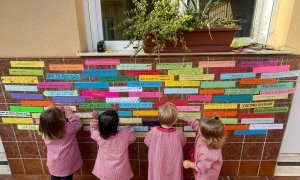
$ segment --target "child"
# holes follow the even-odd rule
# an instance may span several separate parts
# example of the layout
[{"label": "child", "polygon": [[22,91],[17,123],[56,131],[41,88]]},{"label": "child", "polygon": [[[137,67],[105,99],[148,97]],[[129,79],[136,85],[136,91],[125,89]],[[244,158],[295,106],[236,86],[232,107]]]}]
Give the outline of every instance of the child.
[{"label": "child", "polygon": [[75,116],[70,108],[64,107],[60,108],[53,106],[41,113],[40,118],[39,130],[43,135],[45,144],[47,148],[47,165],[51,175],[51,180],[57,180],[61,179],[66,180],[71,180],[73,177],[73,173],[77,170],[82,167],[82,160],[76,137],[76,133],[81,129],[82,123],[79,117]]},{"label": "child", "polygon": [[196,180],[217,180],[223,163],[222,154],[221,149],[225,142],[226,132],[225,134],[224,126],[218,117],[209,118],[205,118],[200,121],[195,120],[184,117],[179,117],[179,119],[185,121],[196,131],[197,135],[195,140],[195,144],[194,151],[191,158],[192,162],[186,159],[183,163],[184,168],[186,169],[190,168],[194,169],[194,176]]},{"label": "child", "polygon": [[183,180],[183,170],[182,166],[183,160],[183,148],[186,143],[186,138],[181,130],[172,127],[175,123],[178,116],[178,112],[175,105],[171,103],[167,103],[158,108],[158,119],[161,125],[152,128],[147,134],[144,141],[149,148],[148,157],[149,164],[148,169],[148,180]]},{"label": "child", "polygon": [[93,119],[90,124],[91,138],[95,140],[99,147],[97,156],[93,171],[92,173],[96,176],[102,180],[129,180],[133,175],[130,165],[128,153],[128,148],[129,144],[133,143],[136,139],[135,133],[131,127],[126,127],[125,129],[118,131],[117,129],[119,121],[119,116],[115,110],[108,110],[99,115],[97,111],[93,111]]}]

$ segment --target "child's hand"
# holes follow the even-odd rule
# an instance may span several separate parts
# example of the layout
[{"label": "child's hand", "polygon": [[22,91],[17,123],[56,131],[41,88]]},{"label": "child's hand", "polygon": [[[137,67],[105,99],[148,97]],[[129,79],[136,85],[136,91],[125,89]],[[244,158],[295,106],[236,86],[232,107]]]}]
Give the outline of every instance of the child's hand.
[{"label": "child's hand", "polygon": [[99,115],[98,111],[94,110],[93,111],[92,115],[93,119],[98,119]]},{"label": "child's hand", "polygon": [[188,118],[184,116],[178,116],[178,119],[184,121],[188,121]]},{"label": "child's hand", "polygon": [[192,168],[194,167],[194,163],[188,160],[186,160],[183,162],[183,166],[185,169]]},{"label": "child's hand", "polygon": [[71,108],[66,106],[64,107],[62,107],[63,112],[64,110],[65,116],[66,118],[70,118],[73,114],[73,112]]}]

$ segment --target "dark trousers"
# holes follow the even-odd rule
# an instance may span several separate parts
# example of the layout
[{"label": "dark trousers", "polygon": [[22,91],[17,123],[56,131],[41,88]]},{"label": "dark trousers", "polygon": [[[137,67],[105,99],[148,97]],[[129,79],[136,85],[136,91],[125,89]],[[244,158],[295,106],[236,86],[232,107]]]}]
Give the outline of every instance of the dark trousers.
[{"label": "dark trousers", "polygon": [[69,175],[65,177],[59,177],[51,175],[51,180],[72,180],[73,178],[73,174],[72,174],[70,175]]}]

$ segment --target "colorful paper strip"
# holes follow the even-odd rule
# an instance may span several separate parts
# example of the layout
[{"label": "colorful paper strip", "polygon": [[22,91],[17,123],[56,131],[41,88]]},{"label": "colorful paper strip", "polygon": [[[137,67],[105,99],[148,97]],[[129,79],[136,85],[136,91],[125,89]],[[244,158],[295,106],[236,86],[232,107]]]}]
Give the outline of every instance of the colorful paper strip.
[{"label": "colorful paper strip", "polygon": [[200,106],[177,106],[177,110],[180,111],[191,112],[195,111],[198,112],[196,111],[200,112]]},{"label": "colorful paper strip", "polygon": [[78,94],[77,90],[73,90],[75,91],[44,91],[43,95],[44,94],[46,96],[78,96]]},{"label": "colorful paper strip", "polygon": [[43,112],[43,108],[41,107],[31,107],[15,106],[10,106],[10,111],[17,112]]},{"label": "colorful paper strip", "polygon": [[244,88],[246,89],[225,89],[225,94],[228,95],[233,95],[238,94],[236,95],[241,94],[259,94],[259,90],[257,89],[248,89]]},{"label": "colorful paper strip", "polygon": [[215,76],[214,74],[202,74],[198,75],[179,75],[179,81],[195,81],[210,80],[214,80]]},{"label": "colorful paper strip", "polygon": [[202,102],[211,102],[212,100],[212,95],[189,95],[188,97],[188,101],[192,101],[193,102],[197,101]]},{"label": "colorful paper strip", "polygon": [[120,59],[114,58],[105,58],[101,59],[88,59],[84,61],[85,65],[88,66],[107,65],[119,65],[120,63]]},{"label": "colorful paper strip", "polygon": [[19,125],[18,123],[17,128],[18,126],[18,130],[39,130],[39,125]]},{"label": "colorful paper strip", "polygon": [[223,67],[219,68],[221,67],[217,67],[215,68],[210,68],[209,67],[208,72],[213,74],[228,73],[238,73],[247,72],[248,69],[245,67]]},{"label": "colorful paper strip", "polygon": [[43,70],[37,69],[9,69],[9,75],[23,75],[38,76],[43,76]]},{"label": "colorful paper strip", "polygon": [[198,94],[198,88],[164,88],[164,94]]},{"label": "colorful paper strip", "polygon": [[200,93],[198,94],[205,94],[203,95],[210,94],[224,94],[224,89],[200,89]]},{"label": "colorful paper strip", "polygon": [[271,129],[283,129],[283,124],[251,124],[250,126],[250,130],[256,130]]},{"label": "colorful paper strip", "polygon": [[263,102],[247,103],[241,103],[240,105],[240,109],[247,109],[251,108],[266,107],[273,107],[274,105],[274,101],[266,101],[268,102]]},{"label": "colorful paper strip", "polygon": [[52,101],[56,103],[81,103],[85,102],[85,98],[83,97],[52,97]]},{"label": "colorful paper strip", "polygon": [[274,123],[274,118],[244,118],[242,119],[241,120],[241,124],[254,124],[269,123]]},{"label": "colorful paper strip", "polygon": [[179,116],[183,116],[195,119],[200,119],[201,117],[201,113],[199,112],[179,112],[178,114]]},{"label": "colorful paper strip", "polygon": [[248,78],[253,78],[257,75],[254,73],[246,72],[248,73],[231,73],[221,74],[220,76],[220,80],[233,79]]},{"label": "colorful paper strip", "polygon": [[142,118],[120,118],[120,123],[123,124],[141,124],[142,122]]},{"label": "colorful paper strip", "polygon": [[204,116],[209,117],[217,116],[224,117],[236,117],[237,115],[237,111],[204,111],[203,114]]},{"label": "colorful paper strip", "polygon": [[82,91],[82,96],[87,97],[94,97],[98,98],[107,97],[119,97],[119,93],[117,92],[98,92],[86,91]]},{"label": "colorful paper strip", "polygon": [[118,70],[151,70],[152,68],[152,64],[119,64],[121,65],[117,65],[116,68]]},{"label": "colorful paper strip", "polygon": [[130,92],[128,93],[129,97],[135,97],[150,98],[159,98],[163,96],[162,92]]},{"label": "colorful paper strip", "polygon": [[113,106],[109,103],[80,103],[79,106],[80,109],[88,109],[93,108],[91,109],[100,108],[110,108]]},{"label": "colorful paper strip", "polygon": [[109,87],[109,91],[112,92],[142,92],[143,88],[141,87],[124,87],[121,86],[117,87]]},{"label": "colorful paper strip", "polygon": [[253,73],[262,73],[277,72],[284,72],[289,71],[290,67],[290,65],[287,65],[283,66],[276,66],[260,67],[254,67],[253,69]]},{"label": "colorful paper strip", "polygon": [[156,108],[162,105],[163,105],[168,102],[172,103],[176,106],[188,106],[188,101],[180,101],[172,100],[170,101],[155,101],[154,104],[155,109]]},{"label": "colorful paper strip", "polygon": [[145,82],[133,81],[129,81],[128,83],[127,81],[127,86],[130,87],[162,87],[162,82],[154,82],[156,81],[150,82]]},{"label": "colorful paper strip", "polygon": [[104,98],[106,99],[106,103],[136,103],[140,102],[140,98],[138,97],[118,97],[114,98]]},{"label": "colorful paper strip", "polygon": [[285,106],[281,107],[277,107],[261,108],[256,108],[254,109],[254,113],[265,113],[274,112],[278,113],[283,112],[288,112],[289,108]]},{"label": "colorful paper strip", "polygon": [[131,113],[133,113],[133,116],[158,116],[158,111],[156,110],[135,110]]},{"label": "colorful paper strip", "polygon": [[200,67],[233,67],[235,66],[235,62],[237,61],[205,61],[207,62],[200,61],[198,65]]},{"label": "colorful paper strip", "polygon": [[294,70],[296,71],[279,72],[275,73],[262,73],[261,76],[262,79],[273,78],[282,78],[291,77],[295,77],[299,76],[300,72],[299,70]]},{"label": "colorful paper strip", "polygon": [[153,107],[152,102],[142,102],[138,103],[120,103],[119,106],[121,108],[129,108],[127,109],[132,108],[151,108]]},{"label": "colorful paper strip", "polygon": [[111,76],[115,76],[117,75],[117,71],[113,69],[99,69],[95,70],[83,70],[82,75],[85,77],[100,77]]},{"label": "colorful paper strip", "polygon": [[261,60],[259,61],[242,61],[240,65],[242,67],[263,67],[270,66],[274,66],[278,65],[278,60]]},{"label": "colorful paper strip", "polygon": [[215,95],[213,99],[214,102],[248,102],[252,101],[252,96],[241,95],[231,96]]},{"label": "colorful paper strip", "polygon": [[51,106],[53,105],[52,101],[21,101],[21,106]]},{"label": "colorful paper strip", "polygon": [[176,69],[168,70],[168,75],[198,75],[203,74],[203,68],[184,68],[182,69]]},{"label": "colorful paper strip", "polygon": [[253,95],[253,101],[257,101],[270,100],[284,99],[288,99],[288,94],[278,94],[274,95]]},{"label": "colorful paper strip", "polygon": [[5,116],[20,117],[30,117],[30,113],[22,112],[18,112],[4,111],[0,111],[0,116]]},{"label": "colorful paper strip", "polygon": [[156,65],[156,69],[173,69],[188,68],[192,68],[192,62],[185,62],[181,63],[157,63]]},{"label": "colorful paper strip", "polygon": [[38,83],[38,79],[37,77],[25,76],[2,76],[1,79],[2,83],[7,84],[36,84]]},{"label": "colorful paper strip", "polygon": [[33,119],[31,118],[2,118],[2,123],[9,124],[7,123],[12,124],[33,124]]},{"label": "colorful paper strip", "polygon": [[45,61],[10,61],[11,67],[45,67],[44,62]]},{"label": "colorful paper strip", "polygon": [[294,88],[285,88],[287,89],[282,89],[266,90],[261,90],[260,93],[262,95],[267,95],[282,94],[291,94],[295,93],[296,89]]},{"label": "colorful paper strip", "polygon": [[206,82],[201,82],[201,88],[224,88],[235,87],[236,85],[236,81],[208,81]]},{"label": "colorful paper strip", "polygon": [[80,74],[60,74],[50,73],[46,73],[46,79],[49,80],[79,80],[81,79]]},{"label": "colorful paper strip", "polygon": [[200,82],[198,81],[183,81],[179,80],[181,81],[165,81],[165,87],[174,87],[178,86],[187,87],[198,87],[200,86]]},{"label": "colorful paper strip", "polygon": [[234,133],[234,135],[263,135],[267,134],[267,130],[235,130]]},{"label": "colorful paper strip", "polygon": [[49,67],[50,71],[82,71],[84,69],[83,64],[50,64]]},{"label": "colorful paper strip", "polygon": [[139,81],[174,81],[174,75],[139,75]]},{"label": "colorful paper strip", "polygon": [[267,79],[251,78],[245,78],[240,80],[240,84],[251,84],[249,85],[256,84],[274,84],[278,81],[275,79]]},{"label": "colorful paper strip", "polygon": [[293,88],[293,82],[285,82],[285,83],[269,84],[257,85],[257,89],[261,90],[265,90],[278,89],[289,88]]},{"label": "colorful paper strip", "polygon": [[100,77],[100,81],[103,82],[122,82],[133,81],[134,79],[134,77],[132,76],[111,76],[109,77]]},{"label": "colorful paper strip", "polygon": [[15,85],[4,85],[5,87],[5,91],[26,91],[33,92],[37,92],[37,86],[31,86]]},{"label": "colorful paper strip", "polygon": [[235,103],[228,103],[224,104],[226,103],[222,104],[223,103],[217,104],[218,103],[214,104],[204,104],[204,109],[237,109],[237,104]]},{"label": "colorful paper strip", "polygon": [[11,98],[14,99],[24,99],[37,100],[41,100],[43,99],[43,95],[41,94],[31,94],[15,93],[11,93]]},{"label": "colorful paper strip", "polygon": [[71,83],[69,82],[39,82],[38,84],[38,88],[53,89],[67,89],[71,88]]},{"label": "colorful paper strip", "polygon": [[146,75],[159,75],[160,73],[160,71],[158,70],[125,70],[125,76],[131,76]]},{"label": "colorful paper strip", "polygon": [[109,83],[105,82],[75,82],[75,88],[82,88],[86,89],[91,88],[107,88],[109,87]]}]

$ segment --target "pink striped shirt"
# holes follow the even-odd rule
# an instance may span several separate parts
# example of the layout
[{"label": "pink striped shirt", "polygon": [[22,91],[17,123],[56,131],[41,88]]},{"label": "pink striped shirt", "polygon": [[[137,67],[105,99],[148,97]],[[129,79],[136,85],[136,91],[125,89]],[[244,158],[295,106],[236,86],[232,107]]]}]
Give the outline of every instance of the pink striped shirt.
[{"label": "pink striped shirt", "polygon": [[71,116],[66,124],[66,132],[63,138],[61,139],[49,140],[51,139],[44,139],[47,149],[47,164],[50,174],[56,176],[62,177],[67,176],[73,173],[78,169],[81,168],[83,162],[81,156],[76,137],[77,132],[81,129],[82,125],[82,123],[79,117],[75,116]]},{"label": "pink striped shirt", "polygon": [[182,167],[183,159],[183,148],[186,143],[186,137],[182,131],[175,128],[167,129],[158,126],[151,129],[147,134],[144,141],[147,146],[149,147],[148,158],[149,163],[148,168],[148,180],[183,180],[183,165]]},{"label": "pink striped shirt", "polygon": [[129,144],[133,143],[136,139],[135,133],[131,127],[127,127],[124,129],[119,131],[115,136],[111,136],[110,138],[106,140],[100,137],[98,127],[98,120],[92,120],[90,125],[91,137],[93,139],[96,141],[99,147],[97,156],[93,171],[92,173],[96,176],[102,180],[129,180],[133,175],[130,164],[129,159],[128,152],[128,148]]},{"label": "pink striped shirt", "polygon": [[194,176],[196,180],[218,180],[218,177],[223,163],[222,154],[222,149],[209,149],[205,143],[203,142],[203,138],[199,129],[200,128],[199,123],[199,121],[190,119],[189,121],[188,119],[188,123],[197,133],[197,135],[195,141],[195,151],[194,155],[195,161],[195,169],[197,173],[194,172]]}]

